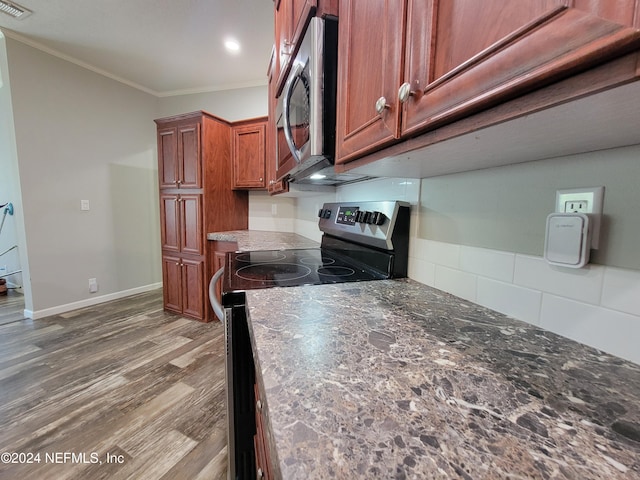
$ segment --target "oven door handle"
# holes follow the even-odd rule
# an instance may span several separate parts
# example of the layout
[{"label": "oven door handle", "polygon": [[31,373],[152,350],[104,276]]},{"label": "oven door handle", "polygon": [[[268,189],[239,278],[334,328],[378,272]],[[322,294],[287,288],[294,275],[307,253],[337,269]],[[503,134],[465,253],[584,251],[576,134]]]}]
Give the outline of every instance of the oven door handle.
[{"label": "oven door handle", "polygon": [[224,310],[221,304],[217,301],[215,288],[216,284],[222,277],[224,273],[224,267],[222,267],[213,275],[209,284],[209,299],[212,307],[215,314],[221,322],[224,322],[225,317]]}]

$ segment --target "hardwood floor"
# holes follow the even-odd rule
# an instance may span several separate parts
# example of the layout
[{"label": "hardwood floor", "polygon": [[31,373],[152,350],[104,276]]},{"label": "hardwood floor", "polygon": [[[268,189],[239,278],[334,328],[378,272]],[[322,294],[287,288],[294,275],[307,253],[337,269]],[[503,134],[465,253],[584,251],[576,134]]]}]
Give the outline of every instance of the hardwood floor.
[{"label": "hardwood floor", "polygon": [[2,325],[24,319],[23,310],[24,312],[24,299],[23,295],[18,293],[14,289],[9,289],[5,295],[0,295],[0,325]]},{"label": "hardwood floor", "polygon": [[[162,311],[162,291],[157,290],[124,299],[38,320],[16,320],[0,325],[0,454],[0,479],[94,479],[205,480],[226,478],[226,446],[223,327],[217,322],[205,324]],[[6,453],[14,454],[15,463],[7,463]],[[0,312],[4,302],[0,298]]]}]

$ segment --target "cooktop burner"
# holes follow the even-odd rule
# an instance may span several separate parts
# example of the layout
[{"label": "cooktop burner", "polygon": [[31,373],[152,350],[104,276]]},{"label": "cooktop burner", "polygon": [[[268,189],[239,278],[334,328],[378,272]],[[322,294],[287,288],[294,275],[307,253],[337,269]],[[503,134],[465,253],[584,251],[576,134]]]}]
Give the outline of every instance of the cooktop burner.
[{"label": "cooktop burner", "polygon": [[[364,281],[403,277],[407,275],[410,209],[408,203],[396,201],[325,203],[318,213],[318,228],[323,232],[320,248],[233,252],[227,253],[223,277],[222,289],[224,302],[231,304],[247,290],[278,287]],[[228,303],[224,298],[228,294]]]},{"label": "cooktop burner", "polygon": [[226,291],[233,291],[280,286],[295,286],[309,284],[318,284],[348,282],[389,278],[385,274],[338,253],[317,248],[315,249],[281,250],[273,251],[259,251],[239,253],[229,253],[227,261],[229,268],[225,276]]}]

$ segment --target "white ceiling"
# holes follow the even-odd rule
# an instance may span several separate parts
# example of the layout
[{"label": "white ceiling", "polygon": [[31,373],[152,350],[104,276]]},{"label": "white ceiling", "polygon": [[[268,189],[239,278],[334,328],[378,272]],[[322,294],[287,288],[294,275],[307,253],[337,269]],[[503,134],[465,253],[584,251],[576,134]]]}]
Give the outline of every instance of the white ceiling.
[{"label": "white ceiling", "polygon": [[[273,0],[17,0],[13,1],[35,12],[20,21],[0,12],[0,27],[6,35],[89,68],[158,96],[163,96],[264,85],[273,42]],[[224,41],[227,37],[233,37],[241,43],[241,52],[234,56],[225,50]]]}]

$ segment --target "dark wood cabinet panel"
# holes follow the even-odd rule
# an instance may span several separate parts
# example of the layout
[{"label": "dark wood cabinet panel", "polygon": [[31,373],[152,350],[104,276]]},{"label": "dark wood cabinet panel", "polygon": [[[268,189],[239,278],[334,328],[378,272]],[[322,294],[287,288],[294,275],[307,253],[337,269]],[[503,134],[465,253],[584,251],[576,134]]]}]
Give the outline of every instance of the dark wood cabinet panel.
[{"label": "dark wood cabinet panel", "polygon": [[178,313],[182,313],[183,298],[182,289],[181,260],[179,257],[167,256],[163,256],[163,292],[164,308]]},{"label": "dark wood cabinet panel", "polygon": [[[407,0],[399,2],[340,0],[339,62],[336,164],[341,165],[391,145],[463,119],[588,70],[640,48],[640,0],[458,0]],[[615,78],[611,79],[612,86],[619,81]]]},{"label": "dark wood cabinet panel", "polygon": [[265,146],[266,138],[266,119],[260,119],[248,123],[232,127],[232,152],[233,174],[233,189],[264,189],[266,186],[266,150]]},{"label": "dark wood cabinet panel", "polygon": [[183,258],[181,264],[183,305],[182,314],[198,319],[204,318],[205,314],[205,293],[204,262],[201,260],[192,260]]},{"label": "dark wood cabinet panel", "polygon": [[207,276],[213,274],[208,268],[206,237],[208,232],[244,229],[248,228],[248,192],[232,191],[231,123],[201,111],[155,120],[158,127],[158,154],[160,185],[161,242],[163,255],[163,273],[165,308],[198,320],[209,321],[215,317],[208,303]]},{"label": "dark wood cabinet panel", "polygon": [[178,174],[178,139],[177,130],[174,126],[169,128],[163,128],[158,130],[158,172],[160,188],[169,188],[177,186]]},{"label": "dark wood cabinet panel", "polygon": [[304,34],[311,18],[315,16],[338,15],[338,0],[280,0],[275,3],[275,16],[274,20],[275,32],[275,56],[274,75],[276,96],[280,94],[291,66],[290,62],[296,52],[296,47]]},{"label": "dark wood cabinet panel", "polygon": [[172,252],[180,252],[180,212],[178,198],[178,194],[172,194],[160,193],[161,244],[163,251]]},{"label": "dark wood cabinet panel", "polygon": [[202,229],[202,194],[183,194],[161,193],[160,198],[161,230],[161,244],[164,252],[180,252],[184,254],[202,255],[202,245],[203,240]]},{"label": "dark wood cabinet panel", "polygon": [[202,165],[199,157],[200,153],[200,125],[195,122],[190,124],[159,129],[158,134],[159,180],[160,188],[202,188]]},{"label": "dark wood cabinet panel", "polygon": [[[341,0],[340,5],[338,69],[336,156],[339,163],[365,154],[392,142],[399,137],[399,123],[397,91],[402,79],[405,3],[391,0],[371,0],[363,3],[353,0]],[[380,113],[375,109],[378,101],[385,106]]]},{"label": "dark wood cabinet panel", "polygon": [[181,194],[179,200],[179,208],[181,220],[181,226],[180,230],[181,240],[181,250],[184,254],[203,255],[203,234],[202,230],[203,226],[202,215],[202,194]]},{"label": "dark wood cabinet panel", "polygon": [[201,150],[200,145],[200,123],[194,123],[178,127],[178,164],[180,168],[180,176],[178,183],[181,188],[202,188],[202,163],[200,159],[200,154]]},{"label": "dark wood cabinet panel", "polygon": [[197,319],[203,319],[205,314],[204,279],[204,262],[200,260],[194,260],[182,257],[165,256],[163,258],[163,292],[165,309]]},{"label": "dark wood cabinet panel", "polygon": [[425,11],[424,2],[410,0],[409,5],[407,43],[407,73],[405,77],[413,94],[407,101],[403,110],[402,135],[410,135],[463,117],[612,59],[640,45],[640,33],[633,26],[637,0],[604,1],[600,0],[570,2],[563,0],[493,0],[489,1],[457,0],[435,2],[432,12]]},{"label": "dark wood cabinet panel", "polygon": [[255,410],[256,433],[254,436],[254,448],[256,460],[256,478],[265,480],[269,480],[274,478],[270,461],[269,448],[267,441],[267,428],[264,416],[264,404],[259,392],[258,383],[254,384],[254,395],[256,403]]}]

